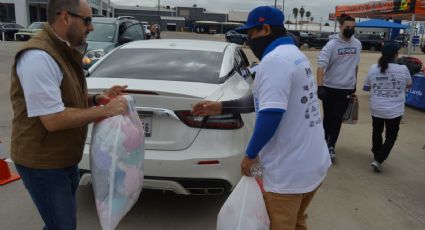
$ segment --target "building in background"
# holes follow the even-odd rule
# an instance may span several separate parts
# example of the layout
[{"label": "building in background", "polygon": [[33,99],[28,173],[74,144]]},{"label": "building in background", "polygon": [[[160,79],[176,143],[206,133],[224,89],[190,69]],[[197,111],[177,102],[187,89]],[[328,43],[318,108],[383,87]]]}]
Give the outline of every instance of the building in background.
[{"label": "building in background", "polygon": [[233,11],[229,11],[228,14],[228,21],[231,22],[241,23],[245,23],[247,19],[249,13],[247,12]]},{"label": "building in background", "polygon": [[[15,22],[26,27],[33,22],[38,21],[47,21],[47,4],[48,0],[0,0],[0,22]],[[101,14],[105,16],[109,13],[110,16],[113,16],[113,8],[107,9],[108,0],[89,0],[89,3],[92,9],[93,14],[97,15]]]},{"label": "building in background", "polygon": [[[230,14],[209,12],[204,8],[198,7],[195,5],[191,7],[182,7],[178,6],[174,7],[167,6],[155,7],[148,7],[137,5],[133,6],[125,5],[118,5],[111,3],[109,11],[107,8],[108,4],[108,0],[88,0],[94,16],[108,16],[112,17],[125,16],[132,16],[141,22],[145,22],[150,25],[160,25],[161,31],[190,31],[202,33],[224,33],[241,25],[240,23],[244,23],[249,13],[232,11],[228,13]],[[33,22],[40,21],[47,21],[46,9],[48,0],[0,0],[0,22],[15,22],[26,27]]]}]

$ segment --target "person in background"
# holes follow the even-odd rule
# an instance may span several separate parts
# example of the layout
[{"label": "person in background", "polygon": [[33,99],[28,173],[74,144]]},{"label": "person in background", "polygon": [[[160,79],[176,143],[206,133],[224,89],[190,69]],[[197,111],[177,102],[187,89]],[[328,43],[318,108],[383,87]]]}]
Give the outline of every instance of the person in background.
[{"label": "person in background", "polygon": [[[48,21],[41,32],[27,42],[16,54],[12,72],[10,96],[14,114],[12,124],[11,151],[11,157],[22,180],[41,216],[45,224],[44,229],[48,230],[52,229],[71,230],[76,229],[76,193],[79,183],[79,175],[78,164],[82,157],[87,133],[87,125],[97,119],[127,113],[127,101],[121,97],[117,97],[126,86],[114,86],[102,94],[88,95],[85,76],[83,72],[82,61],[88,33],[94,29],[91,23],[92,11],[86,0],[49,0],[47,6],[47,17]],[[103,100],[111,100],[107,106],[88,108],[97,104]]]},{"label": "person in background", "polygon": [[261,60],[256,68],[256,76],[254,81],[253,98],[249,95],[239,100],[224,102],[201,102],[193,106],[193,113],[200,115],[211,115],[230,110],[233,106],[241,110],[250,111],[252,106],[257,113],[254,131],[241,164],[241,173],[249,177],[252,166],[258,159],[263,169],[264,199],[271,223],[271,230],[283,230],[306,229],[306,210],[326,175],[328,169],[331,164],[327,147],[325,141],[319,106],[319,102],[315,93],[317,89],[308,58],[295,46],[292,38],[288,37],[284,28],[284,16],[280,10],[267,6],[262,6],[254,9],[249,13],[247,23],[236,31],[248,34],[247,44],[257,58]]},{"label": "person in background", "polygon": [[[397,61],[399,46],[394,43],[388,43],[383,46],[382,55],[377,64],[372,65],[369,70],[363,88],[366,91],[370,91],[370,110],[372,117],[373,134],[372,137],[372,150],[374,157],[374,161],[370,164],[376,172],[382,172],[382,164],[388,157],[394,145],[397,138],[401,119],[404,113],[405,101],[405,92],[407,88],[411,87],[412,81],[408,68],[404,65],[395,64],[396,59]],[[382,134],[385,126],[385,140],[383,143]]]},{"label": "person in background", "polygon": [[362,49],[361,42],[353,36],[355,32],[355,19],[348,15],[343,14],[338,20],[340,25],[340,33],[335,35],[331,36],[329,41],[321,51],[318,57],[317,79],[318,89],[317,95],[322,101],[324,114],[323,123],[325,134],[325,138],[328,145],[331,160],[334,162],[336,158],[335,146],[340,132],[342,122],[342,118],[348,106],[350,99],[356,88],[358,66],[360,59],[360,53]]}]

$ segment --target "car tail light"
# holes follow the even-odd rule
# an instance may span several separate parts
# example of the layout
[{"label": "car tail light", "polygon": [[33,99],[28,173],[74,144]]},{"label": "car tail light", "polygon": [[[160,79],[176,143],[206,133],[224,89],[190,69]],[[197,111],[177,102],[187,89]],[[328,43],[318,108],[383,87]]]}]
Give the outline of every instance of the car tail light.
[{"label": "car tail light", "polygon": [[190,127],[198,128],[213,129],[226,129],[228,130],[233,129],[237,129],[242,128],[244,124],[239,114],[228,114],[209,116],[204,117],[198,116],[193,116],[190,111],[175,111],[176,114],[183,123]]},{"label": "car tail light", "polygon": [[220,161],[216,160],[211,160],[207,161],[200,161],[196,164],[201,165],[216,165],[220,164]]}]

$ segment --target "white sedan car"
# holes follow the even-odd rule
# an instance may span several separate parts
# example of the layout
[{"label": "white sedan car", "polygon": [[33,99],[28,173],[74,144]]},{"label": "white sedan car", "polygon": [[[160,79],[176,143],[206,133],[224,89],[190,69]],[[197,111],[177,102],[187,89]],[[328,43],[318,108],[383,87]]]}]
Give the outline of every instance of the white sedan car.
[{"label": "white sedan car", "polygon": [[[198,117],[191,115],[191,105],[203,100],[227,100],[240,98],[250,93],[253,80],[248,68],[248,61],[243,51],[238,45],[222,42],[191,40],[170,40],[163,39],[131,42],[117,48],[89,69],[87,81],[90,93],[98,93],[114,85],[128,85],[126,92],[135,98],[138,112],[144,124],[146,136],[144,169],[145,179],[143,188],[173,191],[178,194],[192,195],[216,195],[231,191],[241,177],[240,164],[253,129],[255,114],[223,114],[218,116]],[[79,166],[82,171],[89,171],[90,131],[83,158]]]}]

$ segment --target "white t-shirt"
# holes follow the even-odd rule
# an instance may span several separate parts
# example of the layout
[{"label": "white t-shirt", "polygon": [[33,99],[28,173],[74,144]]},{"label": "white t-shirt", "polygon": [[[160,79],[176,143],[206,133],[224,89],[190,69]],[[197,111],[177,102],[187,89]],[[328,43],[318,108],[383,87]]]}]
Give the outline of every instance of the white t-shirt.
[{"label": "white t-shirt", "polygon": [[20,82],[23,88],[27,109],[28,117],[33,117],[52,114],[64,111],[65,107],[62,101],[60,87],[63,76],[63,73],[56,61],[47,53],[41,50],[33,49],[24,52],[19,58],[16,69]]},{"label": "white t-shirt", "polygon": [[331,164],[328,150],[325,141],[316,86],[308,58],[294,45],[280,45],[264,57],[256,70],[257,74],[254,83],[253,93],[256,107],[256,111],[272,108],[282,109],[286,110],[275,134],[269,142],[264,146],[259,155],[263,170],[263,179],[265,191],[283,194],[297,194],[311,192],[321,184],[325,177],[328,169]]},{"label": "white t-shirt", "polygon": [[408,68],[404,65],[390,63],[388,68],[384,74],[380,72],[380,67],[376,64],[372,65],[369,70],[364,85],[370,88],[370,110],[372,116],[385,119],[392,119],[403,115],[404,113],[405,95],[406,85],[411,84],[412,80]]}]

